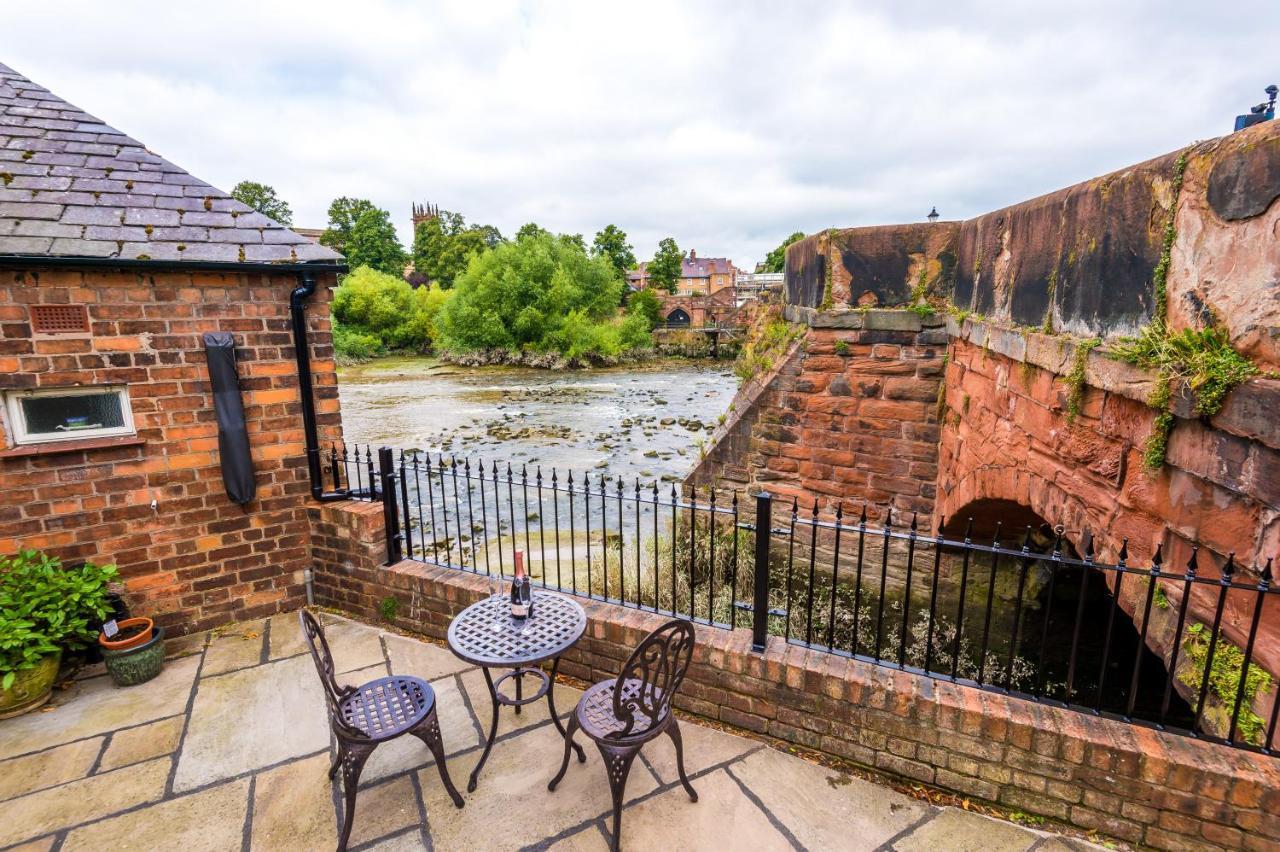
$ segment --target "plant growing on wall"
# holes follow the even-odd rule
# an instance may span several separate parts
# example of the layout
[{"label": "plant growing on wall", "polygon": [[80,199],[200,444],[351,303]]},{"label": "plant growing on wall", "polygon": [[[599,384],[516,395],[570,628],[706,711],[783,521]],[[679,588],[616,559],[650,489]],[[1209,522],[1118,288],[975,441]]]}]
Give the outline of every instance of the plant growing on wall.
[{"label": "plant growing on wall", "polygon": [[1168,328],[1167,309],[1167,280],[1173,244],[1176,238],[1175,215],[1188,157],[1185,151],[1177,159],[1171,186],[1171,205],[1164,229],[1161,256],[1153,273],[1154,317],[1138,337],[1123,339],[1111,349],[1117,357],[1157,373],[1157,383],[1147,401],[1157,414],[1143,451],[1144,466],[1149,470],[1158,470],[1165,462],[1169,437],[1175,423],[1172,407],[1175,392],[1185,386],[1196,394],[1195,414],[1209,418],[1220,410],[1227,393],[1259,372],[1256,366],[1233,349],[1226,332],[1211,326],[1200,330],[1184,329],[1175,333]]}]

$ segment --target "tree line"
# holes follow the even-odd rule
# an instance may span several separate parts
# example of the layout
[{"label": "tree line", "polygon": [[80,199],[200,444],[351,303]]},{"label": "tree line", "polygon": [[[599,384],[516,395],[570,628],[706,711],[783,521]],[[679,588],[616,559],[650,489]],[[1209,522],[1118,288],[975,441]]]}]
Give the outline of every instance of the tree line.
[{"label": "tree line", "polygon": [[[588,246],[582,234],[554,234],[533,222],[523,225],[510,240],[494,226],[467,222],[462,214],[444,210],[416,224],[412,244],[406,249],[400,242],[389,213],[366,199],[339,197],[328,206],[328,225],[319,242],[344,255],[351,270],[341,281],[332,304],[334,346],[340,358],[362,359],[392,352],[434,352],[453,357],[469,356],[483,360],[538,361],[551,354],[573,363],[613,360],[642,353],[650,347],[650,332],[659,320],[659,299],[650,289],[629,293],[625,276],[639,265],[626,233],[612,223],[599,230]],[[664,238],[646,267],[651,286],[675,293],[685,257],[673,238]],[[291,225],[292,210],[269,185],[244,180],[234,188],[231,195],[282,224]],[[769,262],[782,257],[786,242],[769,255]]]}]

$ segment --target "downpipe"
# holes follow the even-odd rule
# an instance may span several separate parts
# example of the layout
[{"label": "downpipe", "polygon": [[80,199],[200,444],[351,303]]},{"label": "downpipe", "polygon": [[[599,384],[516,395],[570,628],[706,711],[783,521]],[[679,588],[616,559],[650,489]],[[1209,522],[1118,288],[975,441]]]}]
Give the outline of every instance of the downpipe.
[{"label": "downpipe", "polygon": [[[305,302],[314,293],[317,286],[316,272],[301,271],[298,276],[299,284],[290,294],[290,310],[303,420],[305,447],[312,497],[319,502],[333,502],[349,498],[347,490],[343,489],[328,492],[324,490],[314,399],[314,393],[305,320]],[[308,599],[311,590],[308,584]]]}]

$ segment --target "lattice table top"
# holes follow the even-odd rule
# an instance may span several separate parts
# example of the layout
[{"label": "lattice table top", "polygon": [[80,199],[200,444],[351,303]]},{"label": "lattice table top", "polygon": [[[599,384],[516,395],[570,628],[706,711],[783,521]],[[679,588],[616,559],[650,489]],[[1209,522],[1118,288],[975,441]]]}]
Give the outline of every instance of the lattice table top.
[{"label": "lattice table top", "polygon": [[485,599],[465,609],[454,618],[448,629],[448,643],[453,652],[463,660],[483,666],[510,667],[533,665],[558,656],[577,642],[585,632],[586,616],[581,606],[569,597],[540,590],[533,592],[533,615],[522,623],[509,615],[509,600],[504,596]]}]

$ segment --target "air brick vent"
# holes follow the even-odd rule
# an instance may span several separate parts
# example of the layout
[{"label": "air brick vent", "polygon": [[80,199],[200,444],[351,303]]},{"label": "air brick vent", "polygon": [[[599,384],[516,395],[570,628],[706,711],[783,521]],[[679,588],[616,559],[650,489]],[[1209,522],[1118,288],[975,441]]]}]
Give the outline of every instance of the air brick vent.
[{"label": "air brick vent", "polygon": [[87,334],[90,330],[86,306],[81,305],[33,305],[29,311],[34,334],[47,335]]}]

